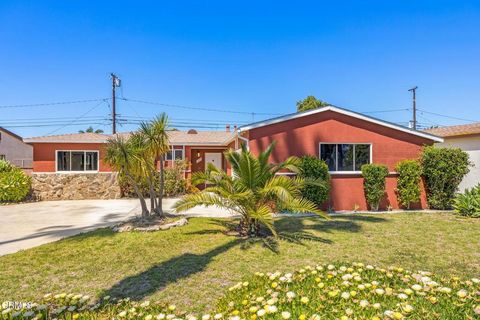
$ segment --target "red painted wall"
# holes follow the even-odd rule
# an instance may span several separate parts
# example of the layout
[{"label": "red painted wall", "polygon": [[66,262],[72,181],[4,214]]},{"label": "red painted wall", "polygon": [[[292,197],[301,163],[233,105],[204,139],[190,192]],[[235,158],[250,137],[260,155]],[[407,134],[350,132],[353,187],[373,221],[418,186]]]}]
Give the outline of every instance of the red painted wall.
[{"label": "red painted wall", "polygon": [[104,150],[105,144],[97,143],[33,143],[33,172],[56,172],[55,164],[56,150],[84,150],[99,151],[99,172],[110,172],[111,168],[102,161],[105,152]]},{"label": "red painted wall", "polygon": [[[263,127],[253,129],[248,132],[250,150],[256,155],[274,141],[277,143],[270,160],[274,162],[284,161],[287,157],[308,155],[319,156],[319,143],[372,143],[372,162],[387,165],[390,171],[394,172],[396,164],[400,161],[406,159],[415,159],[419,157],[423,145],[433,145],[433,141],[403,132],[330,111],[327,111]],[[363,188],[363,179],[360,174],[337,175],[332,173],[331,180],[332,190],[329,202],[326,206],[338,210],[352,210],[357,204],[361,210],[367,209]],[[396,184],[396,178],[393,173],[387,179],[387,196],[381,207],[386,208],[389,204],[394,208],[399,208],[395,192]],[[421,202],[416,206],[426,208],[425,192],[422,192]]]}]

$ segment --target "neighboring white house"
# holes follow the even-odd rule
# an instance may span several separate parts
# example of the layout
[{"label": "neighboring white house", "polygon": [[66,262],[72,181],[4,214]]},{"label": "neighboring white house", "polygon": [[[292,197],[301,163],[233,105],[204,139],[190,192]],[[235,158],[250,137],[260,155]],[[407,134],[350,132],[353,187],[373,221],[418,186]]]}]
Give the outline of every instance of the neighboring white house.
[{"label": "neighboring white house", "polygon": [[444,138],[444,142],[435,145],[446,147],[457,147],[465,151],[469,154],[470,160],[474,166],[470,168],[470,171],[459,186],[459,190],[462,191],[466,188],[471,188],[480,183],[480,123],[475,123],[471,124],[452,126],[437,128],[426,130],[427,132]]},{"label": "neighboring white house", "polygon": [[23,138],[19,136],[8,130],[4,128],[0,127],[0,160],[4,159],[17,166],[23,169],[28,170],[32,168],[33,160],[33,147],[23,142]]}]

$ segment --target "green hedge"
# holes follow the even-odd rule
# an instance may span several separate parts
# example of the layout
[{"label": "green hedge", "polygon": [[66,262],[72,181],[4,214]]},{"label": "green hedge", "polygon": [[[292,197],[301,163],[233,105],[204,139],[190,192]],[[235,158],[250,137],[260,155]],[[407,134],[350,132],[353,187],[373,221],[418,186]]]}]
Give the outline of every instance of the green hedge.
[{"label": "green hedge", "polygon": [[17,202],[21,201],[25,199],[29,193],[31,189],[31,177],[27,176],[22,170],[12,165],[4,160],[0,160],[0,202]]},{"label": "green hedge", "polygon": [[386,184],[385,180],[388,174],[388,169],[385,165],[375,164],[366,164],[362,165],[361,169],[364,180],[364,191],[367,202],[372,210],[378,211],[380,202],[385,195],[385,190]]},{"label": "green hedge", "polygon": [[430,208],[437,209],[451,209],[459,185],[463,178],[469,171],[469,158],[467,153],[458,148],[440,148],[432,146],[428,146],[423,149],[421,160],[422,170],[425,179],[427,196],[427,200]]},{"label": "green hedge", "polygon": [[311,201],[320,206],[328,200],[330,189],[330,177],[327,164],[324,161],[312,156],[305,156],[300,159],[299,170],[300,168],[299,176],[313,182],[305,184],[301,191],[303,197]]},{"label": "green hedge", "polygon": [[420,163],[415,160],[403,160],[396,165],[396,170],[399,175],[397,181],[397,192],[398,200],[399,204],[409,209],[411,204],[415,203],[420,201],[421,189],[420,191],[421,172],[422,172]]}]

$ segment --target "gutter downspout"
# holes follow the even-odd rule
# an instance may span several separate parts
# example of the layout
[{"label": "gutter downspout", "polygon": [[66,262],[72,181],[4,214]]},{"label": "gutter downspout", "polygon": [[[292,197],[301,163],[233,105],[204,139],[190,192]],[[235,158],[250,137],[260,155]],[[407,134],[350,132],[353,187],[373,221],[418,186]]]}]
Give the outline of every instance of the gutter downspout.
[{"label": "gutter downspout", "polygon": [[249,140],[247,138],[243,137],[240,135],[241,131],[242,130],[238,130],[237,133],[237,138],[244,141],[246,143],[247,149],[248,151],[249,149]]}]

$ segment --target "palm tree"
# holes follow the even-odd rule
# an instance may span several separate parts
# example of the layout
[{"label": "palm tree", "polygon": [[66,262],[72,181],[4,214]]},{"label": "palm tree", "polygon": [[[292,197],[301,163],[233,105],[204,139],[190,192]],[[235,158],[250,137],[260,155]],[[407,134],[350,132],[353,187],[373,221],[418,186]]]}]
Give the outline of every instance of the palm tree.
[{"label": "palm tree", "polygon": [[155,163],[155,157],[152,157],[147,142],[142,134],[136,131],[129,139],[129,143],[134,150],[132,160],[134,164],[133,166],[136,176],[139,177],[141,181],[145,181],[148,185],[148,189],[150,200],[150,212],[152,213],[156,212],[157,202],[154,184],[156,170]]},{"label": "palm tree", "polygon": [[82,133],[94,133],[101,134],[105,132],[101,129],[99,129],[93,130],[95,129],[91,126],[90,126],[85,130],[80,130],[77,132]]},{"label": "palm tree", "polygon": [[142,212],[142,218],[147,219],[149,215],[146,203],[136,178],[136,170],[138,170],[137,161],[135,160],[139,158],[138,151],[131,142],[127,142],[122,136],[116,136],[116,137],[109,139],[106,149],[105,162],[118,172],[126,177],[132,186],[140,201]]},{"label": "palm tree", "polygon": [[139,131],[145,141],[146,147],[149,153],[152,157],[160,162],[159,168],[160,172],[159,179],[159,185],[158,200],[156,209],[156,213],[162,217],[164,214],[162,204],[164,189],[164,155],[169,149],[169,141],[167,132],[169,127],[168,117],[164,112],[151,121],[141,123]]},{"label": "palm tree", "polygon": [[270,164],[268,160],[275,145],[271,144],[268,148],[257,157],[253,156],[243,144],[241,153],[231,150],[226,152],[225,156],[232,168],[233,176],[229,175],[222,170],[210,164],[206,171],[193,174],[191,183],[195,185],[204,184],[208,185],[205,189],[197,193],[186,195],[174,205],[175,212],[185,211],[199,205],[210,206],[215,206],[226,209],[233,213],[241,215],[241,221],[239,227],[240,234],[246,236],[257,236],[262,233],[261,226],[268,228],[272,234],[276,235],[273,223],[273,214],[277,207],[287,211],[299,213],[315,213],[322,216],[327,217],[322,211],[318,210],[314,203],[301,197],[300,189],[307,182],[300,178],[290,178],[284,175],[276,175],[283,170],[298,172],[298,158],[292,157],[279,164]]}]

